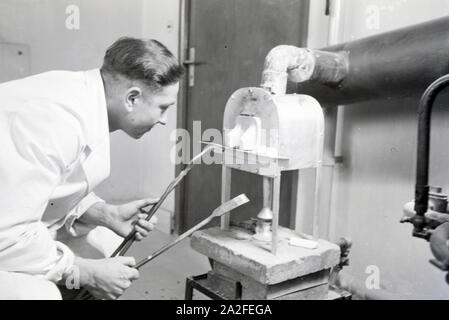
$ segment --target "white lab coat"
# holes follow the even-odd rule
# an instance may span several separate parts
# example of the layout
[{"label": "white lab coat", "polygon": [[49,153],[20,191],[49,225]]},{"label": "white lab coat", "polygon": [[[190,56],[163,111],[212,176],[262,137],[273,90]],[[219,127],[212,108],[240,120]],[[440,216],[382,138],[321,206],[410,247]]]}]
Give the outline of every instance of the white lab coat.
[{"label": "white lab coat", "polygon": [[17,272],[40,276],[57,283],[73,265],[74,253],[61,242],[54,240],[56,231],[63,226],[73,235],[84,231],[77,229],[76,219],[80,216],[94,203],[102,200],[92,193],[92,189],[108,176],[110,171],[109,131],[104,88],[99,69],[82,72],[53,71],[18,80],[0,84],[0,140],[1,144],[0,163],[0,270]]}]

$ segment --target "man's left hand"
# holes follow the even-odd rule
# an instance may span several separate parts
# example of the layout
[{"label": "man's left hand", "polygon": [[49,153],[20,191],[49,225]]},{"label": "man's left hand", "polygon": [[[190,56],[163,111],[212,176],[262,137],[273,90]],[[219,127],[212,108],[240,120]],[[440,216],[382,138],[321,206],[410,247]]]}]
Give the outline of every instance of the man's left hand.
[{"label": "man's left hand", "polygon": [[141,209],[152,204],[156,204],[159,199],[144,199],[130,202],[122,205],[114,206],[111,211],[112,219],[108,227],[117,234],[123,237],[128,236],[132,231],[136,230],[136,240],[139,241],[148,236],[149,232],[153,230],[154,226],[157,222],[156,216],[153,216],[150,221],[146,221],[147,214],[143,213]]}]

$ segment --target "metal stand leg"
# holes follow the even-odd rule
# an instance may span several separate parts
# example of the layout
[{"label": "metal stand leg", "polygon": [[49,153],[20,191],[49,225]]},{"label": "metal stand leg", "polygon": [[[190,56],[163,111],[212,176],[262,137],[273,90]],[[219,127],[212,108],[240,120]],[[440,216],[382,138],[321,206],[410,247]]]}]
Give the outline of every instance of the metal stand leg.
[{"label": "metal stand leg", "polygon": [[193,300],[193,290],[195,289],[213,300],[217,300],[240,299],[240,296],[237,296],[237,294],[241,293],[241,287],[237,286],[236,293],[235,297],[226,297],[210,288],[205,281],[207,281],[208,273],[200,275],[186,278],[185,300]]},{"label": "metal stand leg", "polygon": [[314,199],[313,220],[313,236],[316,241],[320,236],[319,232],[320,222],[320,212],[319,208],[320,198],[320,191],[322,175],[322,167],[320,164],[315,170],[315,186]]},{"label": "metal stand leg", "polygon": [[185,300],[192,300],[193,296],[193,291],[192,280],[189,278],[186,279],[185,292]]},{"label": "metal stand leg", "polygon": [[272,205],[272,178],[265,176],[263,178],[263,209],[267,208],[270,212],[271,211]]},{"label": "metal stand leg", "polygon": [[272,200],[272,210],[273,214],[272,227],[272,246],[271,251],[275,256],[277,252],[278,238],[279,213],[280,190],[280,182],[281,176],[279,172],[275,177],[272,178],[273,187],[272,188],[273,195]]},{"label": "metal stand leg", "polygon": [[[231,199],[231,168],[227,167],[223,165],[222,168],[222,181],[221,198],[221,202],[224,203],[229,200]],[[230,215],[231,214],[227,213],[221,217],[221,229],[224,230],[228,230],[230,225]]]}]

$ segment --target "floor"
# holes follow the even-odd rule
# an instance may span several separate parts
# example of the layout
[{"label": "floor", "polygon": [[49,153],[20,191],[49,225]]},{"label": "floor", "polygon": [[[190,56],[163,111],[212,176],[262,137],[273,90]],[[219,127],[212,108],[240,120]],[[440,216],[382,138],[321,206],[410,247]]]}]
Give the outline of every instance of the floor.
[{"label": "floor", "polygon": [[[186,277],[205,273],[211,269],[207,258],[190,248],[190,239],[188,238],[144,266],[140,270],[140,278],[136,281],[133,284],[121,298],[131,300],[184,300],[185,283]],[[158,230],[154,230],[146,239],[139,243],[135,243],[129,252],[129,255],[135,257],[137,262],[149,255],[175,238],[166,234]],[[198,292],[194,292],[194,299],[201,300],[208,298]]]}]

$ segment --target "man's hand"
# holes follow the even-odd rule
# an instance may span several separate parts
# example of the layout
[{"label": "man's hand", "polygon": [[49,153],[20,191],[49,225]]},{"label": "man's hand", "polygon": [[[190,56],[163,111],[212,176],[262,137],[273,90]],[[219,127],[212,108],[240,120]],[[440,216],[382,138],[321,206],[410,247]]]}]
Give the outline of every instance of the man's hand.
[{"label": "man's hand", "polygon": [[140,210],[148,205],[155,204],[159,199],[145,199],[131,202],[118,206],[114,206],[111,211],[111,216],[112,218],[108,226],[110,229],[120,236],[125,237],[131,233],[134,229],[136,232],[136,240],[139,241],[148,236],[149,232],[153,230],[154,226],[157,222],[156,216],[153,216],[148,222],[144,219],[148,216]]},{"label": "man's hand", "polygon": [[139,278],[139,271],[133,267],[135,266],[135,259],[131,257],[119,257],[94,260],[76,257],[75,264],[79,269],[80,275],[80,284],[88,290],[93,295],[98,299],[116,299],[122,295],[126,289],[130,287],[132,281]]},{"label": "man's hand", "polygon": [[157,222],[156,216],[153,216],[149,222],[144,219],[148,216],[142,212],[141,209],[157,202],[160,199],[143,199],[116,206],[108,204],[102,202],[98,202],[93,205],[80,217],[80,221],[92,225],[104,226],[110,229],[120,236],[125,237],[129,235],[134,230],[136,230],[136,240],[141,241],[152,230]]}]

